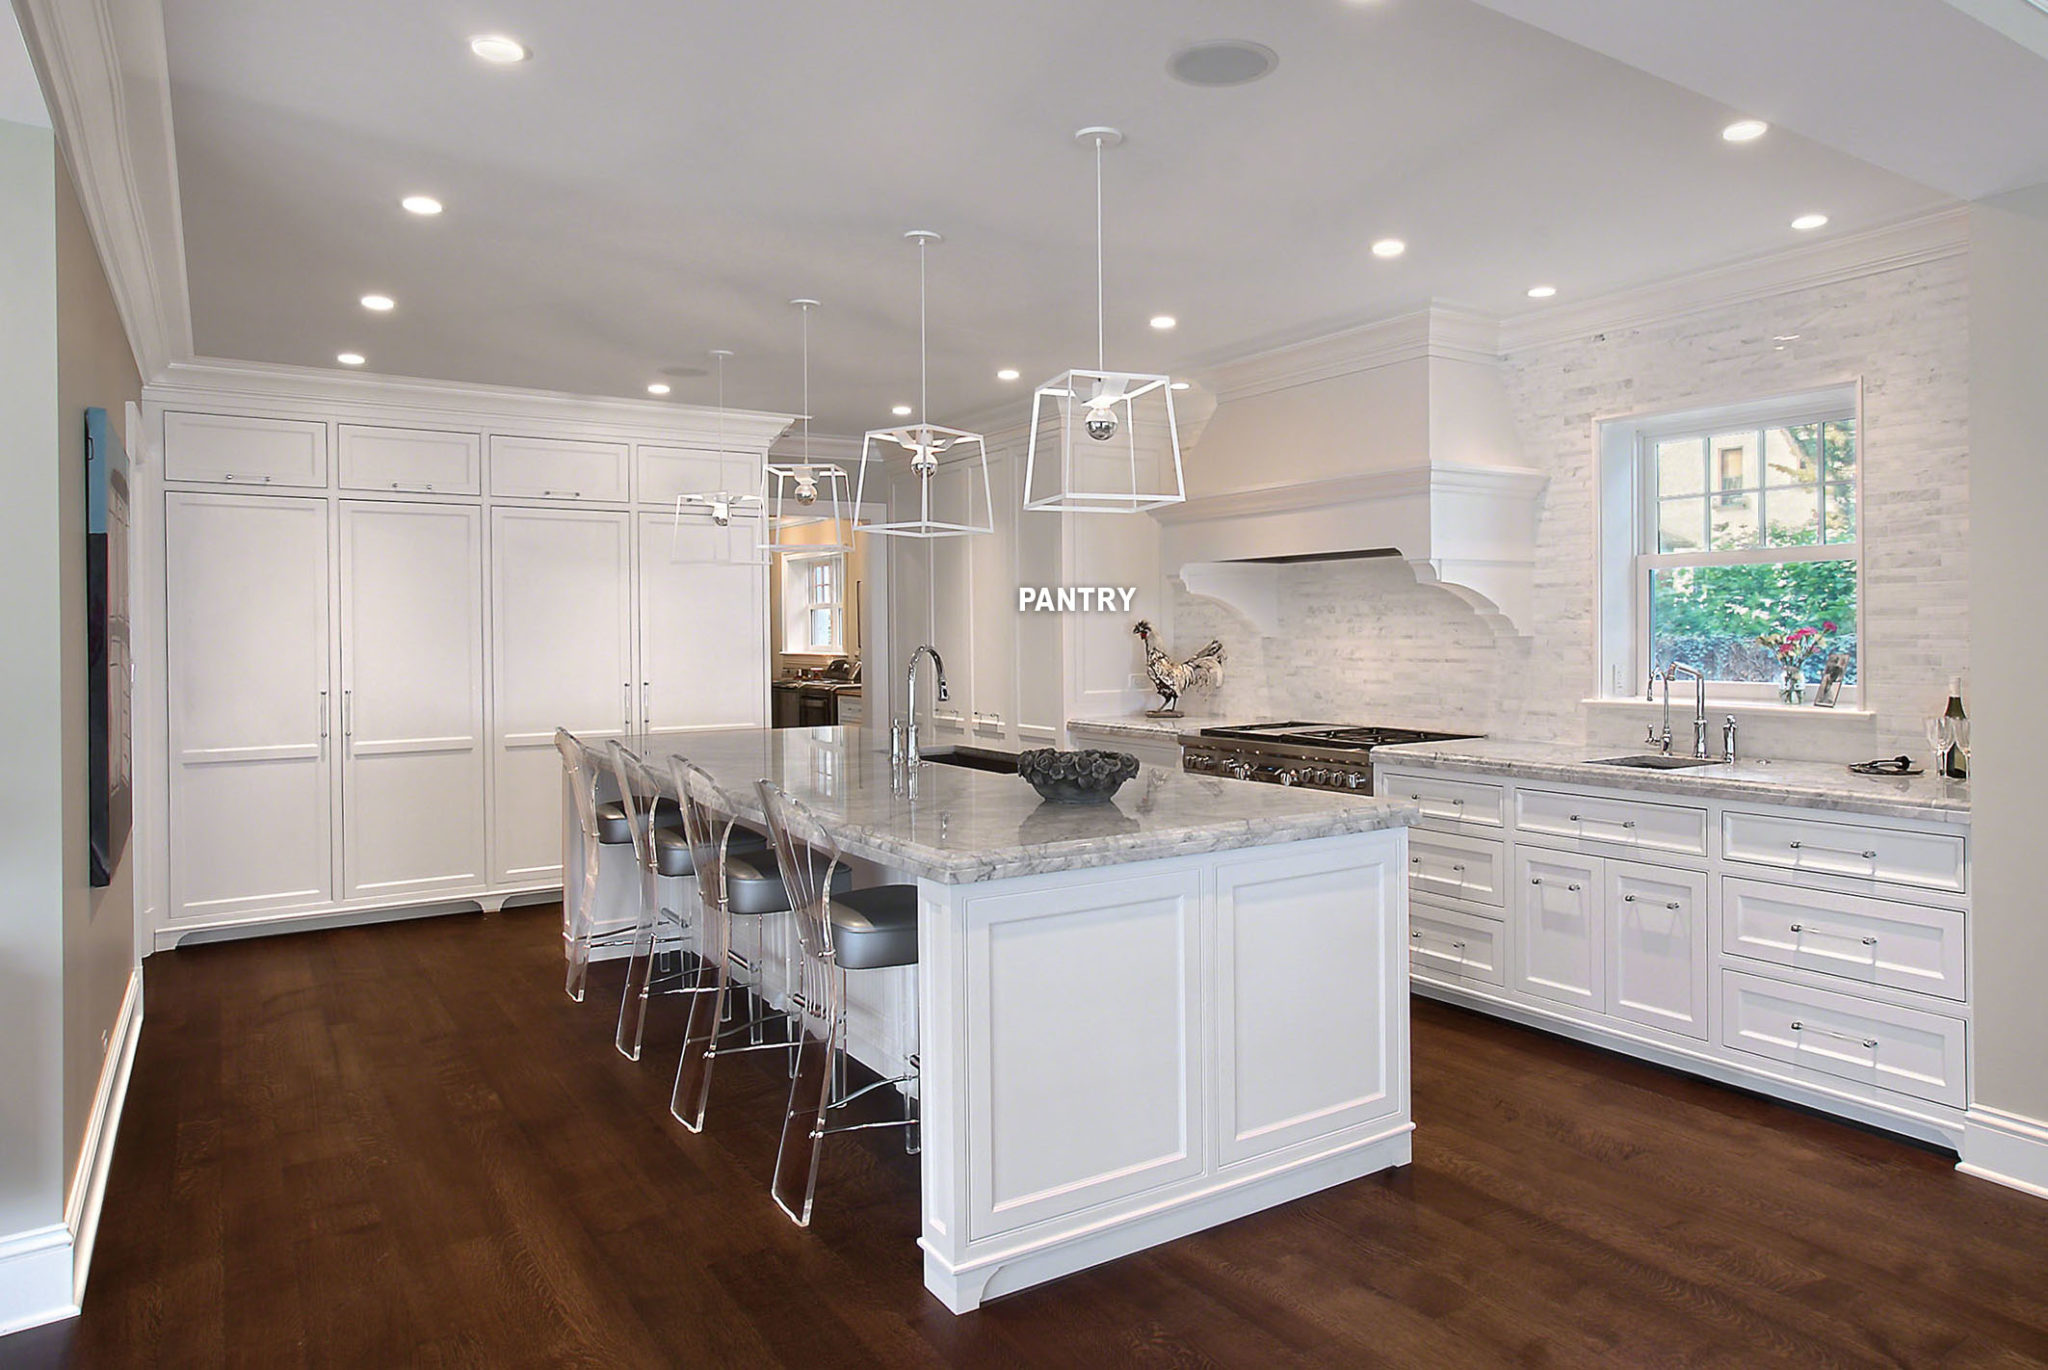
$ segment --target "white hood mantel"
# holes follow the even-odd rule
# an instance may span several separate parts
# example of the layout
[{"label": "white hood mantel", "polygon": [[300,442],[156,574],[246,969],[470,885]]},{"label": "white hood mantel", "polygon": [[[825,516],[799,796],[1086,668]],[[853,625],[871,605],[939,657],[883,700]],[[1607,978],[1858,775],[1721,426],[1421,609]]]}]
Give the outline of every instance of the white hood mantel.
[{"label": "white hood mantel", "polygon": [[1218,404],[1199,442],[1185,453],[1190,499],[1152,512],[1161,525],[1163,570],[1179,577],[1191,593],[1228,602],[1266,632],[1277,632],[1281,566],[1307,561],[1396,556],[1476,609],[1501,632],[1527,633],[1538,507],[1548,477],[1522,465],[1499,368],[1496,324],[1463,311],[1434,307],[1416,314],[1231,364],[1213,378]]}]

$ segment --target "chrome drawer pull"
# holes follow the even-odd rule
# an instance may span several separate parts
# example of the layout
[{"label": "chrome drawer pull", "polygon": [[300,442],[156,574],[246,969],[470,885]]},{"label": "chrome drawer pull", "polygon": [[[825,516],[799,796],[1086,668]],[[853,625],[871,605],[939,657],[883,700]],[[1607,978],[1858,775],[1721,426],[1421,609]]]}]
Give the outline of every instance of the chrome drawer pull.
[{"label": "chrome drawer pull", "polygon": [[[1810,1030],[1820,1035],[1857,1044],[1867,1049],[1875,1049],[1878,1045],[1877,1039],[1860,1037],[1828,1029],[1815,1027]],[[1802,1022],[1795,1020],[1789,1024],[1792,1031],[1801,1032],[1809,1030]]]},{"label": "chrome drawer pull", "polygon": [[1451,868],[1454,872],[1461,873],[1466,870],[1466,866],[1463,864],[1456,864],[1454,863]]},{"label": "chrome drawer pull", "polygon": [[1613,820],[1596,817],[1590,818],[1583,818],[1577,814],[1571,814],[1570,821],[1576,823],[1599,823],[1618,826],[1624,830],[1633,830],[1637,825],[1636,820]]},{"label": "chrome drawer pull", "polygon": [[[1568,891],[1575,892],[1580,891],[1582,887],[1579,883],[1569,883],[1566,887]],[[1539,877],[1531,877],[1531,884],[1537,886],[1542,886],[1543,880]]]},{"label": "chrome drawer pull", "polygon": [[1879,852],[1871,850],[1856,851],[1849,849],[1821,846],[1807,846],[1795,840],[1788,843],[1791,850],[1811,850],[1853,856],[1865,860],[1876,860]]},{"label": "chrome drawer pull", "polygon": [[557,497],[580,498],[582,493],[577,490],[561,490],[543,489],[542,497]]},{"label": "chrome drawer pull", "polygon": [[[1664,906],[1669,910],[1676,911],[1682,908],[1681,902],[1666,902]],[[1634,894],[1623,895],[1624,902],[1639,902],[1639,897]]]},{"label": "chrome drawer pull", "polygon": [[1860,935],[1812,925],[1794,923],[1789,925],[1790,931],[1795,934],[1811,934],[1848,940],[1852,939],[1860,941],[1863,946],[1876,947],[1878,940],[1876,936]]},{"label": "chrome drawer pull", "polygon": [[1461,952],[1465,949],[1466,943],[1462,941],[1454,941],[1450,944],[1453,948]]}]

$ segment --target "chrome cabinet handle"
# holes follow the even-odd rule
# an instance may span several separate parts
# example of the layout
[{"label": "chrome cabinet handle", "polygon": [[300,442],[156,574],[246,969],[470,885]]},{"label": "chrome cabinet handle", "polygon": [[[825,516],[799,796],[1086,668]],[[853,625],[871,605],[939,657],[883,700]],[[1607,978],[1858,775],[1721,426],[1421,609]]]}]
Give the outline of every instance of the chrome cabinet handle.
[{"label": "chrome cabinet handle", "polygon": [[1858,940],[1863,946],[1876,947],[1878,940],[1877,936],[1855,934],[1812,925],[1793,923],[1788,928],[1794,934],[1809,934],[1838,938],[1844,940]]},{"label": "chrome cabinet handle", "polygon": [[324,688],[319,691],[319,738],[324,742],[330,736],[330,727],[328,703],[330,695],[330,691]]},{"label": "chrome cabinet handle", "polygon": [[1624,829],[1634,829],[1637,825],[1635,820],[1610,820],[1597,817],[1591,818],[1583,818],[1577,814],[1572,814],[1569,820],[1575,823],[1581,823],[1592,822],[1618,826]]},{"label": "chrome cabinet handle", "polygon": [[543,497],[556,497],[581,498],[581,490],[561,490],[545,489],[541,492]]},{"label": "chrome cabinet handle", "polygon": [[[1663,906],[1669,910],[1676,911],[1682,909],[1682,904],[1678,902],[1666,902]],[[1624,902],[1639,902],[1639,896],[1632,894],[1623,895]]]},{"label": "chrome cabinet handle", "polygon": [[1829,1029],[1816,1027],[1810,1029],[1800,1021],[1794,1020],[1789,1025],[1791,1030],[1797,1032],[1812,1031],[1819,1035],[1858,1044],[1866,1049],[1875,1049],[1878,1045],[1878,1039],[1861,1037]]},{"label": "chrome cabinet handle", "polygon": [[[1576,892],[1582,889],[1581,884],[1574,882],[1566,885],[1567,891]],[[1540,886],[1545,882],[1539,877],[1531,877],[1531,885]]]},{"label": "chrome cabinet handle", "polygon": [[642,728],[643,732],[651,732],[651,707],[650,696],[651,682],[643,680],[641,695],[641,708]]},{"label": "chrome cabinet handle", "polygon": [[1454,863],[1451,868],[1455,872],[1461,873],[1466,870],[1466,866],[1463,864],[1456,864]]},{"label": "chrome cabinet handle", "polygon": [[344,738],[352,738],[353,727],[352,706],[352,689],[343,689],[343,714]]},{"label": "chrome cabinet handle", "polygon": [[633,732],[633,694],[631,682],[627,681],[622,686],[624,701],[622,717],[622,731],[629,735]]},{"label": "chrome cabinet handle", "polygon": [[407,486],[395,481],[390,484],[394,491],[417,490],[425,492],[433,492],[435,488],[432,483],[425,483],[417,487]]},{"label": "chrome cabinet handle", "polygon": [[1854,856],[1864,860],[1876,860],[1879,852],[1873,850],[1856,851],[1849,849],[1815,845],[1809,847],[1798,840],[1788,842],[1791,850],[1809,850]]}]

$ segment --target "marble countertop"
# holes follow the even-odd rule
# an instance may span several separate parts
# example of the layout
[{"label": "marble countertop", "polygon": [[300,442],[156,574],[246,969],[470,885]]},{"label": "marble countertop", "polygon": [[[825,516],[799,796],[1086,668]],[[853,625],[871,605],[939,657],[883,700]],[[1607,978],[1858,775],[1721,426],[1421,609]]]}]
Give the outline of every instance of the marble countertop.
[{"label": "marble countertop", "polygon": [[1969,822],[1969,785],[1928,775],[1890,778],[1855,775],[1837,763],[1758,759],[1669,771],[1639,770],[1587,764],[1593,758],[1637,754],[1625,745],[1535,743],[1488,739],[1376,747],[1371,755],[1376,766],[1404,766],[1622,789],[1665,796],[1734,800],[1935,822]]},{"label": "marble countertop", "polygon": [[1126,734],[1147,739],[1166,741],[1176,740],[1185,733],[1198,732],[1206,720],[1186,718],[1173,719],[1148,717],[1142,714],[1074,718],[1067,720],[1067,727],[1116,734]]},{"label": "marble countertop", "polygon": [[943,883],[966,883],[1229,849],[1265,846],[1410,825],[1420,816],[1413,803],[1259,785],[1190,775],[1147,765],[1106,805],[1067,806],[1044,803],[1021,778],[935,763],[916,768],[913,785],[889,764],[886,735],[846,725],[804,729],[752,729],[673,734],[644,741],[636,750],[663,774],[670,755],[683,755],[706,770],[727,790],[742,818],[758,823],[762,817],[754,782],[767,778],[810,807],[848,854]]}]

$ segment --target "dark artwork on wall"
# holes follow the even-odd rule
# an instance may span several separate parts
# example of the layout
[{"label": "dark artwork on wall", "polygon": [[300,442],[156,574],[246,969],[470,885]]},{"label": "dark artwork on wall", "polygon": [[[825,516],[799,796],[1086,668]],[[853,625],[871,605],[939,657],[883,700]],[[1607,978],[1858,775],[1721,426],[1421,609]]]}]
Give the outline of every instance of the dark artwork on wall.
[{"label": "dark artwork on wall", "polygon": [[87,599],[90,850],[90,881],[93,886],[109,885],[130,833],[132,796],[131,657],[129,613],[129,462],[103,408],[85,411],[87,467]]}]

